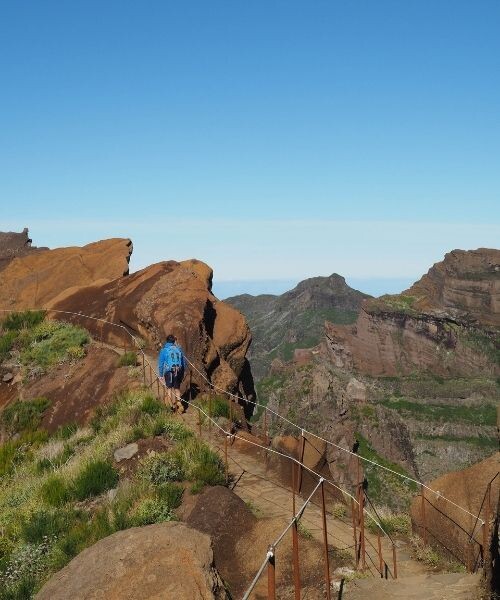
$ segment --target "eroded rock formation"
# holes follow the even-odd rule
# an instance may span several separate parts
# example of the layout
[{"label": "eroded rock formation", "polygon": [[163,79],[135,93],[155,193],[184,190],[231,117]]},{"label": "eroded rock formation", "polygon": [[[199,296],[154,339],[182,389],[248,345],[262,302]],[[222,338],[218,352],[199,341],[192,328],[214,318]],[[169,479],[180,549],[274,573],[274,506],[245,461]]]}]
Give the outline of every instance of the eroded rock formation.
[{"label": "eroded rock formation", "polygon": [[350,327],[326,323],[326,333],[334,363],[339,367],[355,370],[371,376],[388,376],[407,375],[419,371],[430,372],[440,376],[452,376],[495,375],[499,373],[498,356],[499,336],[497,327],[500,323],[500,251],[481,249],[476,251],[454,251],[446,255],[445,260],[433,266],[428,273],[408,291],[398,296],[387,296],[365,301],[356,323]]},{"label": "eroded rock formation", "polygon": [[111,281],[128,273],[128,265],[133,246],[129,239],[116,238],[92,243],[82,247],[61,248],[36,252],[18,256],[9,261],[0,273],[0,308],[20,310],[27,308],[45,307],[79,287]]},{"label": "eroded rock formation", "polygon": [[32,241],[29,237],[28,228],[24,228],[23,232],[0,232],[0,272],[15,258],[18,257],[25,256],[31,253],[47,250],[47,248],[38,248],[32,246]]},{"label": "eroded rock formation", "polygon": [[224,600],[230,598],[213,563],[213,554],[209,537],[181,523],[171,522],[121,531],[103,539],[81,553],[64,568],[52,577],[36,596],[36,600],[96,600],[104,598],[108,600],[138,600],[142,598],[153,600],[172,598],[179,600]]},{"label": "eroded rock formation", "polygon": [[445,255],[444,261],[437,263],[417,282],[403,294],[417,298],[415,308],[426,312],[435,311],[439,314],[444,312],[453,314],[457,319],[465,321],[474,320],[483,325],[489,325],[500,326],[500,250],[483,248],[471,251],[455,250]]},{"label": "eroded rock formation", "polygon": [[[246,356],[251,340],[251,334],[245,319],[237,310],[217,299],[211,292],[212,270],[205,264],[196,259],[182,262],[170,261],[156,264],[129,276],[120,278],[100,285],[96,284],[69,292],[51,305],[53,309],[79,312],[124,325],[129,331],[140,336],[154,352],[153,357],[169,333],[176,335],[187,356],[213,384],[231,392],[240,392],[244,397],[252,398],[254,393],[253,379]],[[97,323],[90,320],[72,319],[91,330],[95,335],[113,343],[131,343],[125,331],[107,325],[100,329]],[[207,384],[194,369],[191,374],[191,380],[185,378],[183,392],[190,383],[194,391],[206,389]]]}]

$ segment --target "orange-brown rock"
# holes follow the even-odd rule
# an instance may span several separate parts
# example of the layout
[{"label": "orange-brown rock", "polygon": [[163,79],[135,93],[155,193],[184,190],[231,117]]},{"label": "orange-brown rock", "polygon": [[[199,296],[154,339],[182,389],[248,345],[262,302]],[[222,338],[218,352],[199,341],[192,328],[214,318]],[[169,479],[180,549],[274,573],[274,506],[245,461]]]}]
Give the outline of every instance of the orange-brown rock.
[{"label": "orange-brown rock", "polygon": [[415,308],[424,311],[446,311],[454,313],[458,318],[473,319],[484,325],[500,326],[500,250],[481,248],[473,251],[454,250],[446,255],[443,261],[437,263],[417,282],[408,290],[404,294],[417,297]]},{"label": "orange-brown rock", "polygon": [[46,307],[68,293],[82,286],[110,281],[128,273],[128,264],[132,249],[131,240],[115,238],[89,244],[83,247],[72,247],[41,251],[13,258],[0,273],[0,308],[18,310],[28,308],[37,308]]},{"label": "orange-brown rock", "polygon": [[[170,261],[156,264],[131,275],[109,282],[78,289],[65,295],[52,305],[53,309],[79,312],[121,324],[130,332],[145,339],[149,348],[154,350],[150,357],[155,360],[157,351],[169,333],[176,335],[187,356],[203,374],[216,386],[234,392],[240,392],[247,397],[253,397],[254,391],[253,382],[246,355],[251,339],[251,335],[245,319],[237,310],[217,299],[211,292],[212,270],[205,264],[195,259],[182,262]],[[105,325],[101,328],[97,321],[75,318],[76,322],[85,326],[95,335],[113,343],[130,343],[130,339],[124,330]],[[193,368],[191,375],[192,392],[207,389],[207,384]],[[186,377],[184,390],[191,380]]]},{"label": "orange-brown rock", "polygon": [[[464,470],[448,473],[429,483],[429,487],[437,493],[424,491],[425,511],[422,511],[422,500],[421,496],[414,500],[411,509],[413,528],[421,537],[425,537],[429,543],[448,550],[452,557],[472,567],[476,562],[480,553],[480,547],[483,543],[483,529],[480,521],[494,519],[500,488],[500,476],[495,477],[500,469],[500,452]],[[483,503],[489,482],[492,481],[490,500]],[[443,498],[451,498],[457,507]],[[489,523],[486,533],[493,533]],[[457,506],[461,506],[466,512]]]},{"label": "orange-brown rock", "polygon": [[495,344],[495,337],[482,332],[474,331],[443,319],[429,315],[410,315],[396,312],[374,313],[362,309],[355,326],[340,326],[326,323],[325,330],[333,361],[338,367],[350,369],[371,376],[395,376],[408,375],[417,371],[426,371],[441,376],[455,376],[496,375],[500,370],[493,354],[484,352],[482,347],[474,340],[485,338],[484,347]]},{"label": "orange-brown rock", "polygon": [[404,294],[365,300],[355,325],[343,326],[326,323],[326,333],[332,357],[336,365],[372,376],[393,376],[408,375],[417,371],[426,371],[441,376],[497,375],[500,371],[498,360],[499,335],[496,326],[500,325],[500,251],[481,249],[467,252],[456,250],[446,255],[445,260],[433,266],[425,276]]},{"label": "orange-brown rock", "polygon": [[103,539],[83,551],[64,568],[53,576],[36,595],[37,600],[123,600],[161,600],[166,599],[187,600],[224,600],[230,598],[213,563],[213,554],[209,537],[181,523],[170,522],[121,531]]}]

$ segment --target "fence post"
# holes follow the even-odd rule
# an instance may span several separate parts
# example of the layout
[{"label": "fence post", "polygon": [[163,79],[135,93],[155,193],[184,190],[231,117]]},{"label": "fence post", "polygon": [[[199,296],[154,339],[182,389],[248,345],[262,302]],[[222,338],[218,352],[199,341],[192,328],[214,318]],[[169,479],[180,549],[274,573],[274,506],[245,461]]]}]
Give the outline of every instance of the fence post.
[{"label": "fence post", "polygon": [[298,536],[298,527],[297,520],[298,519],[294,518],[294,523],[292,527],[292,535],[293,557],[293,567],[294,589],[294,596],[295,600],[300,600],[301,594],[300,574],[299,559]]},{"label": "fence post", "polygon": [[382,553],[381,540],[380,531],[378,527],[377,528],[377,540],[379,559],[379,565],[381,578],[383,578],[383,558]]},{"label": "fence post", "polygon": [[209,417],[208,422],[208,426],[210,432],[212,428],[212,426],[211,428],[212,406],[212,390],[210,390],[209,393],[208,413]]},{"label": "fence post", "polygon": [[295,492],[296,484],[296,463],[292,461],[292,509],[293,517],[295,517],[296,513],[296,496],[295,498],[296,490]]},{"label": "fence post", "polygon": [[225,465],[225,477],[226,485],[229,481],[228,464],[228,435],[226,434],[224,438],[224,445]]},{"label": "fence post", "polygon": [[270,546],[268,552],[269,556],[268,563],[268,600],[276,600],[276,591],[275,568],[275,550],[273,546]]},{"label": "fence post", "polygon": [[201,439],[202,435],[202,431],[201,416],[201,410],[197,410],[198,414],[198,424],[199,436]]},{"label": "fence post", "polygon": [[425,489],[422,484],[421,489],[421,510],[422,516],[423,540],[425,545],[427,545],[427,527],[426,520],[425,499]]},{"label": "fence post", "polygon": [[357,529],[356,524],[357,516],[356,505],[354,500],[355,499],[351,498],[351,511],[353,530],[354,538],[355,560],[356,570],[358,567],[358,552]]},{"label": "fence post", "polygon": [[305,447],[305,441],[304,432],[305,431],[301,430],[301,449],[299,462],[300,462],[299,468],[299,472],[298,485],[297,491],[299,494],[301,489],[302,483],[303,473],[303,469],[302,465],[304,457]]},{"label": "fence post", "polygon": [[489,527],[491,504],[491,481],[487,487],[486,497],[484,518],[483,529],[483,566],[486,565],[487,555],[488,557],[489,541]]},{"label": "fence post", "polygon": [[146,385],[146,371],[144,354],[145,353],[141,352],[142,360],[143,379],[143,384],[145,388]]},{"label": "fence post", "polygon": [[323,532],[324,545],[325,565],[325,573],[326,595],[327,600],[331,600],[330,579],[330,572],[328,550],[328,539],[327,530],[326,511],[324,489],[324,481],[325,480],[321,479],[321,490],[322,510]]},{"label": "fence post", "polygon": [[160,378],[156,377],[157,389],[157,393],[159,400],[160,398],[160,384],[159,379]]},{"label": "fence post", "polygon": [[268,443],[268,439],[267,430],[268,429],[267,424],[267,409],[268,408],[264,407],[264,442],[267,447]]},{"label": "fence post", "polygon": [[364,514],[364,491],[360,484],[358,487],[359,508],[360,516],[360,541],[361,553],[362,569],[366,569],[366,554],[365,537]]},{"label": "fence post", "polygon": [[396,548],[394,542],[392,545],[393,562],[394,578],[395,579],[397,579],[397,563]]}]

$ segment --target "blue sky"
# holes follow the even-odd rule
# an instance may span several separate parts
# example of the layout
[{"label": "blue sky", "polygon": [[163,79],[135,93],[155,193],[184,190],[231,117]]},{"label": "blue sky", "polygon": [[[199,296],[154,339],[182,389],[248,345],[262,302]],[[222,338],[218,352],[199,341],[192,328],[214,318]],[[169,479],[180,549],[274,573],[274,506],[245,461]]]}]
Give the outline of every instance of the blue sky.
[{"label": "blue sky", "polygon": [[20,2],[0,4],[0,230],[28,227],[36,244],[53,246],[82,244],[102,237],[125,236],[134,239],[133,270],[163,259],[197,257],[214,267],[216,283],[246,281],[236,291],[255,290],[255,281],[294,282],[305,277],[338,272],[374,291],[414,280],[452,248],[499,247],[500,230],[500,4],[497,0],[472,2],[436,0],[432,2],[368,1],[140,2]]}]

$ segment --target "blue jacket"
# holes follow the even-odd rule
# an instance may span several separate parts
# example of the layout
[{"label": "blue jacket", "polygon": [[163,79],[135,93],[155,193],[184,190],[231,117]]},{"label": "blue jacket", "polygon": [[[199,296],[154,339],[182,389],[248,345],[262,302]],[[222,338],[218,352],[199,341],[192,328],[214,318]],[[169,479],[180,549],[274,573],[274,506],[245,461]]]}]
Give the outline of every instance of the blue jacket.
[{"label": "blue jacket", "polygon": [[179,352],[180,352],[182,360],[182,367],[185,371],[187,367],[187,362],[181,347],[168,341],[161,350],[159,355],[158,362],[158,369],[160,376],[164,376],[164,371],[167,361],[167,354],[169,350],[174,345]]}]

